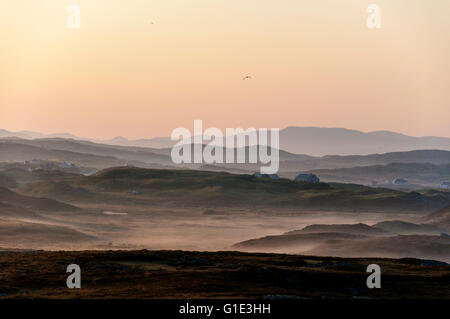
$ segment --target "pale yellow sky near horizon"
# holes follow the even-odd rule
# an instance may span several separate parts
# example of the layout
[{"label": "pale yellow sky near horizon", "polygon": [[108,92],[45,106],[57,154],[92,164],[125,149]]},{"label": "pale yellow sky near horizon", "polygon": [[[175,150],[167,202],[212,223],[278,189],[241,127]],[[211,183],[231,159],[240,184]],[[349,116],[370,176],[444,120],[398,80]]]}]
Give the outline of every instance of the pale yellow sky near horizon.
[{"label": "pale yellow sky near horizon", "polygon": [[[314,0],[71,0],[5,0],[0,2],[0,128],[14,131],[29,130],[46,133],[69,132],[79,136],[98,138],[111,138],[118,135],[134,138],[168,136],[177,126],[192,129],[194,119],[202,119],[205,127],[267,127],[308,126],[343,127],[365,131],[391,130],[415,136],[450,136],[450,0]],[[81,6],[82,25],[80,30],[68,30],[66,6],[75,2]],[[366,8],[372,2],[382,7],[381,29],[368,29],[366,25]],[[253,79],[242,81],[245,75],[251,75]]]}]

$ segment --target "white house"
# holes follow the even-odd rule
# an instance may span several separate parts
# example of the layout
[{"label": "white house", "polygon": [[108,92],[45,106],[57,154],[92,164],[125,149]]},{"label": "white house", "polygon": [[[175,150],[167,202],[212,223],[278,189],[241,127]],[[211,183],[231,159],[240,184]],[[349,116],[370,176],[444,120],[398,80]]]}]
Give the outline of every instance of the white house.
[{"label": "white house", "polygon": [[397,178],[393,180],[392,184],[395,185],[407,185],[408,183],[409,182],[405,179],[399,178]]},{"label": "white house", "polygon": [[63,162],[59,164],[59,167],[62,168],[72,168],[73,166],[73,164],[69,162]]},{"label": "white house", "polygon": [[304,182],[317,184],[321,181],[320,180],[315,174],[299,174],[295,179],[295,181],[299,181]]}]

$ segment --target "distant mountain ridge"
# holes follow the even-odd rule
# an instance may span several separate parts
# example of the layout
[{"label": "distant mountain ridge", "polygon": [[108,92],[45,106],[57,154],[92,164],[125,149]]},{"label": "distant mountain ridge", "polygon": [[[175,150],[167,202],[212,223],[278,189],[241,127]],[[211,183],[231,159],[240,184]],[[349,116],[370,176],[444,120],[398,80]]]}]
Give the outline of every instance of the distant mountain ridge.
[{"label": "distant mountain ridge", "polygon": [[378,131],[366,133],[360,131],[341,128],[294,127],[289,127],[280,131],[280,148],[293,153],[309,154],[318,156],[329,155],[365,155],[379,153],[400,152],[424,149],[429,149],[450,150],[450,138],[440,137],[413,137],[398,133],[387,131]]},{"label": "distant mountain ridge", "polygon": [[[450,150],[450,138],[429,136],[419,137],[408,136],[403,134],[389,131],[376,131],[367,133],[360,131],[342,128],[300,127],[290,127],[280,130],[280,149],[295,154],[306,154],[315,156],[334,155],[364,155],[380,153],[401,152],[416,150],[432,149],[439,150]],[[88,138],[77,137],[71,134],[66,133],[52,134],[47,135],[40,133],[28,131],[12,132],[0,129],[0,138],[9,137],[16,137],[26,139],[49,138],[69,138],[119,146],[155,148],[170,148],[178,141],[173,141],[168,137],[160,137],[148,139],[142,139],[130,140],[124,137],[119,136],[109,140],[103,140]]]},{"label": "distant mountain ridge", "polygon": [[169,137],[165,137],[146,139],[142,139],[130,140],[122,136],[117,136],[111,139],[106,139],[106,140],[84,137],[80,137],[69,133],[65,133],[45,134],[37,132],[29,131],[23,131],[13,132],[2,129],[0,129],[0,138],[10,138],[33,139],[61,138],[66,139],[74,139],[78,141],[87,141],[117,146],[137,147],[154,148],[165,148],[170,147],[175,144]]},{"label": "distant mountain ridge", "polygon": [[[11,137],[15,137],[25,139],[29,139],[50,138],[60,138],[71,139],[69,138],[82,140],[84,139],[68,133],[43,134],[43,133],[36,132],[23,130],[24,131],[13,132],[2,129],[0,129],[0,138]],[[86,139],[84,140],[88,140],[90,139]]]}]

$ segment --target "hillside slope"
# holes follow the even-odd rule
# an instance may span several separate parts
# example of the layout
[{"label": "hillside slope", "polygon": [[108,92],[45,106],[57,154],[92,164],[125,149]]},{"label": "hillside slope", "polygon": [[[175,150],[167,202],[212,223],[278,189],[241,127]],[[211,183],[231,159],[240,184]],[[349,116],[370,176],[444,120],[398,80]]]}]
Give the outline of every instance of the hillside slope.
[{"label": "hillside slope", "polygon": [[15,210],[22,210],[26,211],[31,210],[36,211],[51,212],[77,211],[81,209],[75,206],[56,201],[57,200],[46,198],[41,198],[21,195],[10,190],[2,187],[0,187],[0,214],[3,212],[8,211],[11,207]]}]

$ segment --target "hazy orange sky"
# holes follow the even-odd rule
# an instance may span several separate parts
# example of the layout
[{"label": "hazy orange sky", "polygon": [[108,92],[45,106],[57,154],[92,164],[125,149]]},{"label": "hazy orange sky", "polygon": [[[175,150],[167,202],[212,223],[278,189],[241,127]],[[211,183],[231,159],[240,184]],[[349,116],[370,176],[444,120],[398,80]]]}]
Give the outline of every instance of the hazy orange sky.
[{"label": "hazy orange sky", "polygon": [[[202,119],[205,127],[262,127],[311,126],[344,127],[366,131],[379,130],[392,130],[416,136],[429,135],[450,136],[450,1],[446,0],[313,0],[73,0],[1,0],[0,5],[0,128],[11,130],[31,130],[47,133],[68,132],[81,136],[108,138],[120,135],[132,138],[168,136],[175,127],[193,128],[193,119]],[[381,29],[369,30],[366,25],[366,9],[369,3],[378,3],[382,9]],[[68,29],[66,6],[74,2],[81,6],[82,24],[79,30]],[[246,75],[252,75],[252,80],[241,80]]]}]

